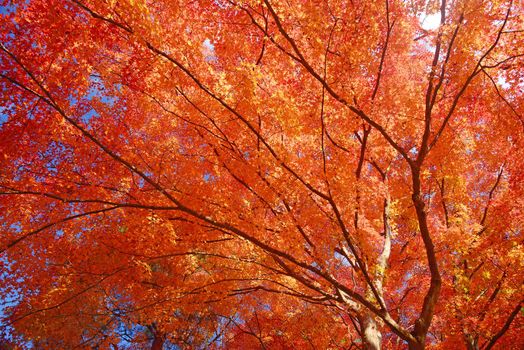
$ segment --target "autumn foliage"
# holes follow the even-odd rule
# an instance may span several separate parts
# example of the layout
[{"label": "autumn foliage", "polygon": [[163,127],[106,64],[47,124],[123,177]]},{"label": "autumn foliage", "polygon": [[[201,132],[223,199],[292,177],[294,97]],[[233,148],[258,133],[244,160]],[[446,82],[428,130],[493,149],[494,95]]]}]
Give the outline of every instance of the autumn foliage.
[{"label": "autumn foliage", "polygon": [[409,1],[153,0],[1,0],[0,16],[0,348],[27,349],[468,349],[520,349],[524,348],[523,287],[524,244],[524,4],[519,1],[452,0]]}]

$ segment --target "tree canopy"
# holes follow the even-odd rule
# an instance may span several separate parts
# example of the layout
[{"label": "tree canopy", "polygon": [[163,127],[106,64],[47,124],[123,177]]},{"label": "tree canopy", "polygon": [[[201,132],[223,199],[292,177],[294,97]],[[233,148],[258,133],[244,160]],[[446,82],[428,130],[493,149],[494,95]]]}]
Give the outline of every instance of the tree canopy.
[{"label": "tree canopy", "polygon": [[0,0],[0,342],[15,349],[412,349],[520,349],[524,348],[523,290],[524,156],[524,7],[521,1],[454,0],[371,1],[357,0],[292,1],[258,0]]}]

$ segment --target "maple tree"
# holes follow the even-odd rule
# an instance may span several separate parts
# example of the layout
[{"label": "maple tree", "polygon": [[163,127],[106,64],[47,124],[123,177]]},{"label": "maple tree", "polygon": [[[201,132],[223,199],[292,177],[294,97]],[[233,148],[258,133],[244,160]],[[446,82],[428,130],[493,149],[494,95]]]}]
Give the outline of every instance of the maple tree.
[{"label": "maple tree", "polygon": [[[259,1],[32,0],[1,2],[0,56],[1,68],[0,176],[2,340],[16,348],[151,348],[306,349],[462,349],[520,348],[524,347],[522,311],[524,192],[524,5],[511,1]],[[424,25],[426,18],[438,18],[433,27]]]}]

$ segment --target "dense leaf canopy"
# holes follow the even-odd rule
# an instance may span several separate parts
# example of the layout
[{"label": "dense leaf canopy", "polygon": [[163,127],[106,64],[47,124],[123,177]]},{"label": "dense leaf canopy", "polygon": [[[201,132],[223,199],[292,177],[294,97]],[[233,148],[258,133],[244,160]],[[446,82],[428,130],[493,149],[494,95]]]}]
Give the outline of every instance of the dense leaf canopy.
[{"label": "dense leaf canopy", "polygon": [[524,320],[522,316],[524,248],[524,7],[521,1],[454,0],[433,1],[368,0],[213,0],[0,0],[0,343],[19,349],[177,349],[523,349]]}]

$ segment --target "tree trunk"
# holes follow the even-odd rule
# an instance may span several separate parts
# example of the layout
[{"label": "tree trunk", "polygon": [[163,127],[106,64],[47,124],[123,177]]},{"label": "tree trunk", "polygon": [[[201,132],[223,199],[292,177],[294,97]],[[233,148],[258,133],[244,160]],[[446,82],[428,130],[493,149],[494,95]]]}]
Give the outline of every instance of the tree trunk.
[{"label": "tree trunk", "polygon": [[408,345],[408,349],[411,350],[424,350],[425,348],[425,342],[409,342]]},{"label": "tree trunk", "polygon": [[153,326],[148,326],[148,328],[151,333],[153,337],[153,342],[152,342],[150,350],[162,350],[164,344],[165,338],[164,334],[158,331],[154,324]]},{"label": "tree trunk", "polygon": [[381,350],[382,335],[375,320],[372,316],[368,314],[358,319],[361,327],[363,346],[364,350]]},{"label": "tree trunk", "polygon": [[475,337],[470,334],[467,334],[465,338],[466,338],[466,342],[467,348],[469,350],[479,350],[478,341],[478,337]]},{"label": "tree trunk", "polygon": [[[391,252],[391,244],[392,230],[390,222],[390,197],[389,192],[384,199],[383,210],[383,218],[384,236],[383,249],[377,261],[377,270],[373,281],[379,297],[383,301],[383,285],[385,273],[388,266],[388,262]],[[380,350],[382,343],[382,334],[380,329],[380,325],[372,315],[366,312],[359,320],[363,343],[363,350]],[[387,177],[386,173],[381,171],[385,184],[387,185]],[[373,296],[369,287],[367,292],[370,298]]]},{"label": "tree trunk", "polygon": [[164,342],[164,341],[163,337],[155,335],[153,342],[151,346],[151,350],[162,350]]}]

